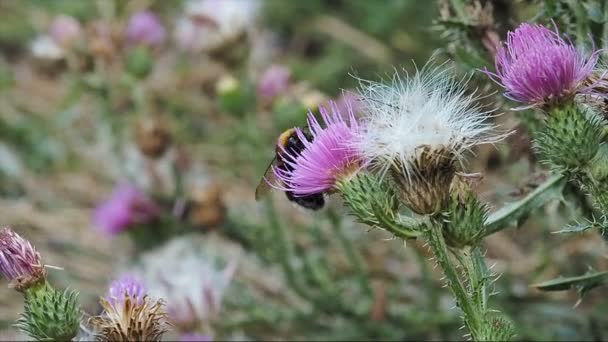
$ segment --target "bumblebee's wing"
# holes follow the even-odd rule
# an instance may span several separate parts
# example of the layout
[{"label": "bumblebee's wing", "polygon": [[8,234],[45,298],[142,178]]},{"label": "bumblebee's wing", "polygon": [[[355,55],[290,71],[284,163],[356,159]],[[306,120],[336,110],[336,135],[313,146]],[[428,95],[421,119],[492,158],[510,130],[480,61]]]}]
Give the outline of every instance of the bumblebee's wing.
[{"label": "bumblebee's wing", "polygon": [[276,185],[280,185],[280,181],[275,174],[273,170],[273,166],[275,165],[276,161],[276,155],[275,157],[268,166],[266,170],[255,191],[255,200],[258,201],[268,195],[272,189],[272,187],[270,184]]}]

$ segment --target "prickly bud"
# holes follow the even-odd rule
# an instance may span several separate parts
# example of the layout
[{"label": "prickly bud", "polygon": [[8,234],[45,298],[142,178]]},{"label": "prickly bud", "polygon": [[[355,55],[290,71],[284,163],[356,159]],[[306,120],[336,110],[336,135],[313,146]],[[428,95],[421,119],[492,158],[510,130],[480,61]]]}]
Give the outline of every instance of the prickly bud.
[{"label": "prickly bud", "polygon": [[546,163],[556,170],[568,170],[577,169],[586,165],[596,154],[603,138],[603,134],[601,118],[592,111],[580,108],[573,104],[564,107],[555,109],[550,112],[546,120],[546,125],[543,131],[539,135],[535,142],[535,147]]},{"label": "prickly bud", "polygon": [[349,206],[359,222],[373,226],[379,225],[375,212],[374,206],[383,212],[392,214],[397,210],[399,203],[393,190],[387,182],[383,181],[378,177],[369,173],[361,171],[357,173],[354,177],[338,182],[336,187],[341,194],[344,200]]},{"label": "prickly bud", "polygon": [[38,286],[32,287],[26,290],[25,295],[24,314],[23,312],[16,325],[20,330],[34,339],[39,340],[69,341],[76,336],[79,330],[81,314],[78,304],[77,293],[70,290],[61,291],[51,287],[47,282]]},{"label": "prickly bud", "polygon": [[460,248],[467,246],[473,246],[483,237],[484,229],[484,223],[487,217],[488,209],[486,205],[481,203],[465,182],[456,176],[452,185],[451,195],[448,208],[445,212],[444,236],[449,246]]}]

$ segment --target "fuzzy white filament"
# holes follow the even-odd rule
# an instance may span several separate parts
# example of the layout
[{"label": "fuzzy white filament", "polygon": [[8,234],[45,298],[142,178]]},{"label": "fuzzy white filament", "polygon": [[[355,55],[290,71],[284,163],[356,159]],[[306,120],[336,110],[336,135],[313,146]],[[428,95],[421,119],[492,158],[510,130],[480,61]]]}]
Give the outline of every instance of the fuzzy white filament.
[{"label": "fuzzy white filament", "polygon": [[462,154],[476,144],[493,143],[502,139],[506,135],[494,133],[495,127],[489,120],[493,111],[485,111],[478,102],[479,95],[466,93],[467,78],[460,80],[455,79],[450,69],[444,65],[429,68],[427,65],[412,76],[396,72],[388,84],[364,80],[360,80],[360,99],[363,105],[363,115],[361,122],[364,128],[355,144],[357,149],[368,159],[385,171],[392,166],[400,166],[407,175],[412,171],[410,163],[415,156],[417,147],[427,144],[433,150],[449,150],[456,159],[461,160]]}]

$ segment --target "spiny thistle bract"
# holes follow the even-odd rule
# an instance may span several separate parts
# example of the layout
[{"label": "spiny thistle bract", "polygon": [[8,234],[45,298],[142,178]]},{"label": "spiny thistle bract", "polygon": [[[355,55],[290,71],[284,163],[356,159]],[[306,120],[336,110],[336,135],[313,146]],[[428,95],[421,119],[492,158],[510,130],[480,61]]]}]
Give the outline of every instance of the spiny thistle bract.
[{"label": "spiny thistle bract", "polygon": [[543,130],[539,133],[535,143],[535,147],[543,160],[552,168],[561,171],[577,169],[587,165],[591,159],[595,156],[602,142],[604,134],[601,118],[592,111],[578,107],[574,103],[562,108],[556,108],[549,112],[546,120],[546,124]]},{"label": "spiny thistle bract", "polygon": [[67,290],[61,291],[51,287],[49,284],[45,283],[28,289],[25,293],[25,298],[24,311],[16,324],[18,328],[29,336],[36,340],[43,341],[69,341],[77,335],[80,327],[81,312],[78,305],[78,295],[75,291]]},{"label": "spiny thistle bract", "polygon": [[561,38],[557,29],[553,32],[542,25],[523,23],[515,30],[508,33],[507,41],[499,48],[495,61],[496,73],[484,71],[490,78],[505,89],[504,96],[514,101],[524,103],[528,106],[544,106],[548,104],[559,103],[569,99],[578,93],[593,93],[594,87],[599,86],[601,82],[589,82],[598,61],[599,51],[594,52],[588,56],[583,55],[569,42]]},{"label": "spiny thistle bract", "polygon": [[372,226],[382,226],[377,217],[376,210],[391,216],[399,208],[399,203],[396,195],[389,183],[370,173],[362,171],[348,181],[338,183],[337,187],[341,194],[344,200],[352,210],[352,212],[357,218],[359,222]]},{"label": "spiny thistle bract", "polygon": [[363,104],[361,123],[361,132],[357,134],[353,146],[371,166],[380,170],[381,174],[390,173],[400,188],[399,194],[411,210],[419,214],[430,215],[440,212],[447,204],[449,186],[457,168],[458,161],[462,160],[465,152],[478,144],[498,142],[505,134],[496,134],[494,125],[487,121],[492,115],[490,111],[484,111],[477,102],[478,98],[475,94],[466,94],[466,79],[457,81],[446,66],[441,65],[436,67],[426,66],[411,77],[407,74],[403,77],[397,73],[393,76],[391,84],[385,84],[361,80],[359,97]]}]

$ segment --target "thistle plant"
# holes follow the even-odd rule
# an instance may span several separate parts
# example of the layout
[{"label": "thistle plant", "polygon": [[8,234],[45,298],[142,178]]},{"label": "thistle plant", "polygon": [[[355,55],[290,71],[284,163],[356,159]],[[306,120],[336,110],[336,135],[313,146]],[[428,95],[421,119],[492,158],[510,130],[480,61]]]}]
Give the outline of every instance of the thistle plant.
[{"label": "thistle plant", "polygon": [[24,311],[16,324],[20,330],[35,340],[42,341],[52,340],[57,341],[71,340],[78,335],[81,313],[78,303],[77,293],[70,290],[61,291],[51,286],[47,279],[47,271],[41,260],[40,255],[30,243],[9,228],[3,228],[0,232],[0,272],[10,281],[9,285],[24,295]]},{"label": "thistle plant", "polygon": [[544,120],[544,125],[536,135],[534,146],[542,161],[555,172],[562,174],[591,198],[599,216],[604,218],[608,213],[605,198],[606,187],[602,170],[604,162],[605,118],[585,101],[589,99],[602,98],[606,83],[603,72],[598,68],[599,50],[586,54],[576,49],[571,42],[562,38],[557,28],[553,31],[541,25],[524,23],[508,35],[507,41],[500,47],[496,59],[496,73],[485,72],[494,80],[505,89],[505,97],[536,109]]},{"label": "thistle plant", "polygon": [[322,108],[323,126],[310,114],[308,120],[314,138],[310,142],[300,133],[305,149],[298,155],[289,155],[288,162],[291,168],[286,171],[274,170],[285,186],[274,186],[301,196],[319,193],[340,193],[359,221],[385,230],[402,239],[424,237],[434,254],[434,258],[445,274],[447,285],[451,289],[472,338],[476,340],[505,340],[513,337],[513,330],[509,321],[488,308],[488,299],[492,291],[492,275],[486,266],[480,250],[480,243],[485,231],[484,224],[487,218],[487,209],[476,197],[461,172],[466,152],[477,144],[497,142],[503,138],[488,121],[493,112],[484,110],[478,105],[476,94],[466,94],[466,80],[457,81],[446,66],[427,66],[411,77],[395,75],[389,85],[362,80],[359,96],[363,104],[361,118],[356,120],[352,112],[340,113],[334,105],[330,113]]}]

